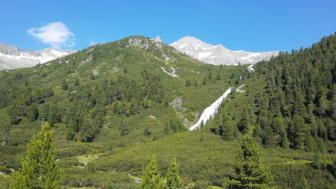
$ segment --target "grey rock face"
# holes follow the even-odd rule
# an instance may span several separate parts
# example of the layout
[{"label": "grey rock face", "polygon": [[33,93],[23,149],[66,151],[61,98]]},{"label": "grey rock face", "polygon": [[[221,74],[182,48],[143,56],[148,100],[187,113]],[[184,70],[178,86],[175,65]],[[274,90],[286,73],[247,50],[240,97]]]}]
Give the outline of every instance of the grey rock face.
[{"label": "grey rock face", "polygon": [[143,49],[147,49],[153,44],[154,44],[158,47],[160,47],[162,46],[161,42],[162,43],[160,36],[158,36],[154,39],[146,38],[148,37],[138,36],[131,36],[130,38],[129,36],[128,44],[131,46],[138,46]]},{"label": "grey rock face", "polygon": [[159,37],[161,36],[157,36],[154,40],[156,42],[162,42],[161,38]]},{"label": "grey rock face", "polygon": [[8,55],[18,56],[22,54],[26,55],[35,56],[35,57],[37,56],[41,56],[41,53],[37,51],[30,50],[26,51],[18,48],[18,47],[10,45],[3,43],[0,42],[0,53]]},{"label": "grey rock face", "polygon": [[23,50],[15,46],[10,45],[3,43],[0,42],[0,70],[13,69],[36,66],[36,64],[43,63],[50,61],[54,59],[62,57],[73,53],[77,51],[69,50],[59,50],[51,48],[44,49],[39,51],[29,50]]},{"label": "grey rock face", "polygon": [[187,36],[171,44],[175,48],[179,51],[188,55],[205,63],[217,65],[229,65],[248,64],[253,64],[260,61],[265,60],[269,60],[272,56],[276,56],[280,53],[278,51],[266,52],[259,52],[237,51],[232,51],[226,48],[221,45],[214,45],[208,44],[194,37]]},{"label": "grey rock face", "polygon": [[141,36],[132,36],[131,38],[130,36],[128,43],[132,46],[138,46],[143,49],[147,49],[150,45],[151,43],[149,39],[148,41],[148,39]]},{"label": "grey rock face", "polygon": [[4,43],[1,43],[0,41],[0,52],[4,54],[13,55],[20,55],[20,52],[18,47],[10,45],[8,45]]}]

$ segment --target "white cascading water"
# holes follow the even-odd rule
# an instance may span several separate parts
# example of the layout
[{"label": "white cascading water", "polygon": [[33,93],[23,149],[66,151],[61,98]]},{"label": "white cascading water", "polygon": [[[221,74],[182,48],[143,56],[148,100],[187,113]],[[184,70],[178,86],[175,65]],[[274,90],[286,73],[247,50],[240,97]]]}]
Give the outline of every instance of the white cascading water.
[{"label": "white cascading water", "polygon": [[201,116],[197,122],[197,123],[190,127],[189,130],[195,130],[201,127],[202,121],[204,125],[205,125],[207,121],[215,115],[218,111],[219,107],[222,102],[228,95],[231,91],[232,87],[231,87],[225,91],[223,95],[216,100],[213,104],[205,109],[204,110]]},{"label": "white cascading water", "polygon": [[255,64],[250,64],[252,65],[248,66],[248,68],[247,68],[249,72],[253,72],[254,70],[253,65]]},{"label": "white cascading water", "polygon": [[[215,115],[218,111],[219,107],[223,100],[227,97],[230,92],[231,94],[232,87],[231,87],[225,91],[223,95],[216,100],[213,104],[205,109],[202,114],[200,118],[197,122],[197,123],[190,127],[189,129],[190,131],[195,130],[201,127],[202,121],[204,125],[205,125],[207,121]],[[247,68],[249,72],[253,72],[254,70],[253,66],[254,64],[251,65],[247,67],[249,68]],[[245,92],[243,91],[238,91],[241,92]],[[241,87],[244,86],[243,84]]]}]

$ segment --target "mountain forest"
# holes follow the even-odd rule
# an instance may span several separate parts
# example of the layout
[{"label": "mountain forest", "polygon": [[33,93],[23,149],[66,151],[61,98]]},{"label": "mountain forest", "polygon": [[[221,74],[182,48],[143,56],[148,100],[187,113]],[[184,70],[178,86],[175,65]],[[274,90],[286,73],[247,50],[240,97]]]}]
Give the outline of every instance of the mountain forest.
[{"label": "mountain forest", "polygon": [[[168,45],[143,36],[133,36],[113,42],[94,45],[67,56],[29,68],[0,71],[0,188],[103,188],[107,189],[160,188],[218,189],[225,188],[335,188],[336,182],[336,33],[322,39],[308,48],[283,52],[267,61],[262,61],[253,65],[253,71],[246,65],[231,66],[206,64],[192,58]],[[189,127],[197,122],[205,108],[209,106],[231,86],[233,90],[223,101],[216,115],[197,130],[189,131]]]}]

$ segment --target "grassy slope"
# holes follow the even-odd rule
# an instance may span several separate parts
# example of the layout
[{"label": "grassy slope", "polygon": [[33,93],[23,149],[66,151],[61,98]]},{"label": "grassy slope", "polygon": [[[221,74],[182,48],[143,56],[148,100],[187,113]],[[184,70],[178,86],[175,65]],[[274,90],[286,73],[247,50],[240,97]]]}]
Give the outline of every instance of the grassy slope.
[{"label": "grassy slope", "polygon": [[[240,146],[240,136],[233,141],[224,141],[218,136],[208,133],[202,134],[202,131],[192,131],[166,137],[156,141],[131,148],[127,150],[113,149],[93,161],[96,166],[97,170],[108,172],[114,170],[120,172],[125,172],[142,177],[142,172],[150,161],[152,154],[156,155],[160,171],[165,175],[170,162],[175,157],[178,164],[181,176],[186,184],[202,180],[209,181],[214,185],[223,185],[233,170],[232,167],[237,151]],[[273,174],[275,175],[275,182],[278,188],[298,187],[296,181],[303,177],[309,178],[316,177],[316,180],[309,180],[310,184],[316,186],[322,183],[330,187],[336,182],[335,178],[326,170],[319,170],[313,169],[309,166],[314,158],[314,153],[310,153],[296,150],[284,149],[281,148],[267,149],[262,148],[263,158],[263,162],[269,165]],[[330,163],[336,156],[327,155],[325,161]],[[293,183],[292,177],[298,177]]]}]

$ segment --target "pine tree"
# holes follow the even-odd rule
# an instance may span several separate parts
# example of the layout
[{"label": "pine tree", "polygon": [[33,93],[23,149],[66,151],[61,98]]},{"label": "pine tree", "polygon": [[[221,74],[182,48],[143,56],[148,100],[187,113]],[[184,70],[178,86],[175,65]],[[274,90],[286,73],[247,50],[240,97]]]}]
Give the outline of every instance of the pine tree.
[{"label": "pine tree", "polygon": [[174,160],[169,167],[168,170],[167,176],[166,185],[169,189],[181,189],[183,188],[183,184],[179,174],[178,166],[176,162],[176,158],[174,158]]},{"label": "pine tree", "polygon": [[22,168],[18,171],[14,173],[10,187],[10,188],[14,189],[33,188],[40,188],[49,189],[58,188],[58,184],[60,179],[60,174],[57,166],[55,160],[55,149],[53,135],[54,131],[50,130],[50,125],[46,122],[38,136],[34,136],[27,146],[27,150],[28,152],[27,156],[22,159]]},{"label": "pine tree", "polygon": [[127,126],[125,122],[124,121],[120,127],[120,132],[121,136],[126,136],[129,132],[130,131],[128,126]]},{"label": "pine tree", "polygon": [[209,80],[213,79],[212,78],[212,74],[213,73],[209,72],[208,77]]},{"label": "pine tree", "polygon": [[245,134],[250,132],[250,126],[248,114],[247,108],[243,107],[245,108],[243,109],[241,119],[239,123],[239,127],[242,132],[243,133]]},{"label": "pine tree", "polygon": [[270,186],[273,182],[273,178],[268,168],[261,163],[261,153],[258,144],[254,142],[252,138],[248,136],[245,136],[241,145],[241,149],[239,151],[234,164],[234,173],[231,177],[231,179],[229,182],[229,188],[265,188]]},{"label": "pine tree", "polygon": [[77,86],[79,86],[80,85],[79,78],[77,78],[74,85]]},{"label": "pine tree", "polygon": [[159,173],[157,162],[155,156],[153,155],[150,163],[146,168],[146,169],[143,174],[143,179],[141,183],[138,187],[140,189],[158,189],[165,188],[161,176],[160,171]]},{"label": "pine tree", "polygon": [[310,186],[306,178],[304,177],[303,177],[298,186],[299,189],[310,189]]},{"label": "pine tree", "polygon": [[298,116],[295,116],[293,117],[294,121],[293,125],[294,126],[290,127],[292,137],[292,141],[291,141],[293,145],[294,149],[304,149],[304,141],[306,137],[306,127],[304,123],[304,119],[302,117]]},{"label": "pine tree", "polygon": [[33,104],[32,105],[28,107],[27,114],[27,118],[32,122],[36,120],[37,120],[38,116],[38,110],[36,105],[35,103]]},{"label": "pine tree", "polygon": [[234,127],[235,127],[230,120],[230,118],[229,117],[224,115],[222,119],[223,120],[218,123],[218,134],[221,135],[224,140],[233,140],[235,136],[234,131]]},{"label": "pine tree", "polygon": [[268,126],[269,127],[266,127],[264,142],[265,146],[270,147],[275,147],[276,145],[276,139],[273,132],[272,128]]},{"label": "pine tree", "polygon": [[218,74],[217,73],[216,80],[221,80],[221,76],[222,75]]},{"label": "pine tree", "polygon": [[62,86],[62,90],[66,91],[68,88],[67,82],[65,81],[63,81]]}]

